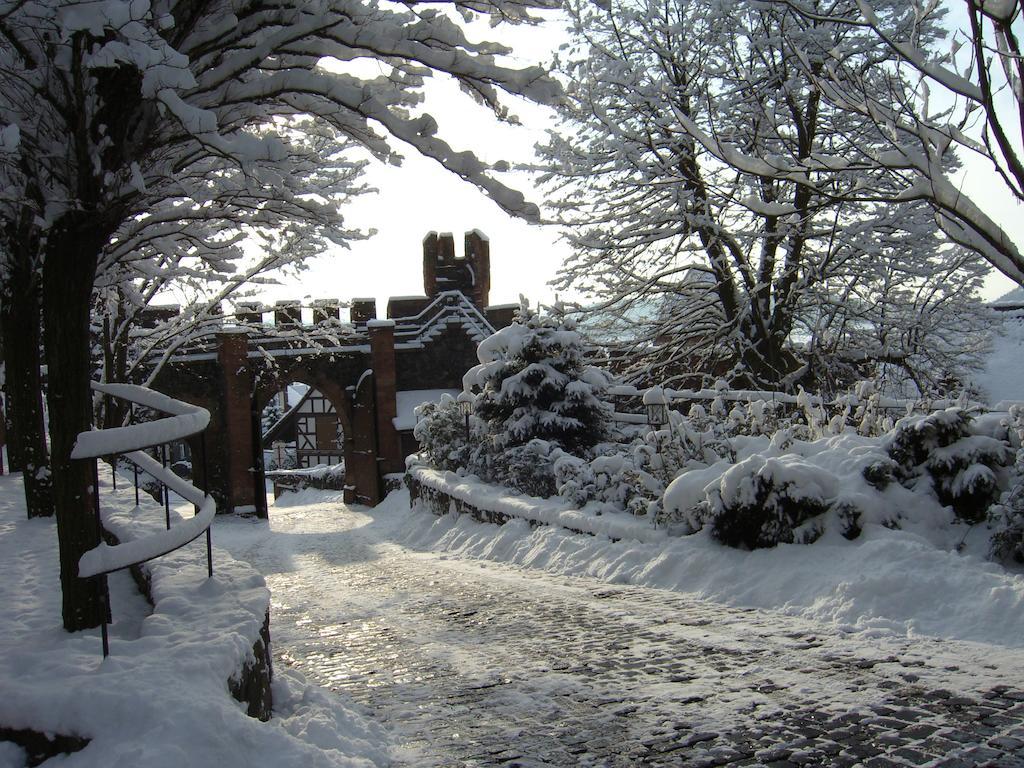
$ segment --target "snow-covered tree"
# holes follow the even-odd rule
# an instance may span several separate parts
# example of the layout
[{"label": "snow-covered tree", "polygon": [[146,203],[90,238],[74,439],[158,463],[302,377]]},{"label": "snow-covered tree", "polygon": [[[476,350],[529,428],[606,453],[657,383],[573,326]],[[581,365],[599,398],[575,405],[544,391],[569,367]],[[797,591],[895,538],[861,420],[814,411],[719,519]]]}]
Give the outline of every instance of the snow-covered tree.
[{"label": "snow-covered tree", "polygon": [[[892,222],[880,215],[869,222],[876,242],[884,256],[872,258],[869,253],[835,264],[825,280],[807,288],[798,313],[796,337],[819,391],[832,394],[850,388],[859,380],[871,380],[889,395],[909,398],[959,395],[989,347],[992,310],[984,306],[979,294],[988,270],[985,262],[969,250],[942,244],[934,249],[916,247],[911,241],[917,231],[928,230],[928,210],[920,206],[909,210],[899,205],[891,212]],[[920,217],[919,227],[906,226],[905,216]]]},{"label": "snow-covered tree", "polygon": [[[364,234],[344,227],[336,209],[353,196],[370,191],[358,181],[366,162],[351,159],[352,142],[328,142],[307,124],[304,131],[291,131],[288,146],[291,183],[300,195],[280,195],[272,187],[247,184],[240,169],[211,166],[192,169],[196,176],[190,183],[163,189],[164,197],[147,196],[147,212],[126,221],[112,237],[103,254],[96,285],[95,335],[99,343],[97,366],[99,380],[150,385],[166,361],[183,347],[222,327],[224,302],[245,299],[262,286],[304,269],[306,260],[323,251],[329,239],[342,246]],[[147,309],[169,300],[181,305],[183,311],[167,317],[156,317]],[[112,415],[103,410],[105,427],[119,424],[124,410],[113,403]],[[315,200],[331,200],[330,208]],[[187,197],[180,192],[186,188],[193,191]]]},{"label": "snow-covered tree", "polygon": [[0,230],[0,341],[5,369],[5,383],[9,470],[22,472],[27,513],[29,517],[51,516],[53,512],[48,450],[45,435],[42,395],[42,380],[39,361],[41,338],[40,320],[41,306],[40,275],[35,263],[36,256],[32,241],[24,242],[9,239],[6,232]]},{"label": "snow-covered tree", "polygon": [[[670,381],[696,374],[756,386],[787,387],[829,379],[834,357],[822,359],[822,338],[848,345],[869,322],[867,309],[881,300],[884,285],[873,278],[857,283],[857,301],[843,302],[839,294],[882,262],[903,263],[915,289],[952,301],[966,298],[954,279],[931,280],[932,268],[963,262],[963,256],[943,242],[923,203],[892,204],[902,187],[876,153],[890,143],[875,122],[833,107],[824,97],[812,62],[823,62],[826,50],[836,56],[894,58],[876,37],[845,24],[814,23],[772,4],[629,0],[609,6],[574,0],[567,4],[575,41],[559,62],[569,96],[563,126],[546,147],[546,174],[556,217],[566,228],[575,253],[563,267],[558,285],[581,290],[597,299],[595,311],[642,318],[619,357],[638,374],[660,367],[655,377]],[[875,347],[849,350],[852,358],[891,352],[910,365],[909,355]],[[864,80],[879,100],[885,99],[888,78]],[[934,317],[923,311],[913,321],[927,325]],[[819,307],[821,296],[834,297],[826,311]],[[934,34],[933,26],[919,28],[922,39]],[[817,344],[808,355],[808,339]]]},{"label": "snow-covered tree", "polygon": [[[850,3],[822,3],[799,0],[773,0],[812,26],[843,24],[869,33],[890,52],[886,57],[847,57],[842,51],[827,51],[818,60],[804,59],[832,106],[876,123],[889,142],[877,155],[897,182],[899,200],[924,200],[933,210],[940,226],[950,238],[976,251],[1000,271],[1018,283],[1024,283],[1024,254],[1009,232],[988,215],[987,201],[970,197],[951,168],[950,158],[974,155],[993,171],[993,183],[1001,181],[1005,190],[1018,201],[1024,201],[1024,83],[1020,32],[1021,10],[1019,2],[965,0],[955,3],[915,0],[896,5],[871,3],[861,0]],[[918,33],[939,22],[953,31],[941,48],[932,35]],[[872,83],[879,78],[887,82],[888,95],[881,97]],[[789,163],[791,172],[804,173],[803,164]]]},{"label": "snow-covered tree", "polygon": [[480,364],[467,372],[463,383],[469,388],[480,388],[474,406],[475,415],[483,421],[494,448],[498,453],[539,440],[572,453],[584,452],[605,437],[608,428],[609,406],[601,397],[608,384],[607,373],[586,364],[582,339],[573,321],[557,308],[549,315],[533,310],[523,301],[515,321],[481,343],[478,349]]},{"label": "snow-covered tree", "polygon": [[147,216],[178,218],[172,200],[193,201],[197,216],[216,206],[209,199],[223,185],[253,206],[253,217],[270,227],[274,219],[313,222],[322,238],[344,237],[330,179],[324,188],[306,186],[311,176],[300,168],[337,167],[334,149],[352,141],[380,160],[397,161],[393,140],[404,142],[480,188],[508,211],[530,217],[537,212],[493,175],[491,167],[437,137],[438,122],[419,106],[427,76],[448,76],[500,118],[508,118],[501,92],[545,102],[557,97],[558,87],[538,68],[514,69],[500,64],[501,46],[469,40],[459,18],[485,17],[495,21],[524,21],[548,0],[507,0],[385,7],[357,0],[324,0],[307,4],[176,0],[142,3],[119,0],[0,0],[0,225],[7,240],[36,243],[36,263],[41,265],[52,458],[66,629],[98,625],[102,607],[92,583],[77,579],[77,558],[99,540],[91,514],[91,472],[87,465],[68,458],[78,433],[90,428],[90,314],[97,277],[127,252],[132,221],[157,226]]}]

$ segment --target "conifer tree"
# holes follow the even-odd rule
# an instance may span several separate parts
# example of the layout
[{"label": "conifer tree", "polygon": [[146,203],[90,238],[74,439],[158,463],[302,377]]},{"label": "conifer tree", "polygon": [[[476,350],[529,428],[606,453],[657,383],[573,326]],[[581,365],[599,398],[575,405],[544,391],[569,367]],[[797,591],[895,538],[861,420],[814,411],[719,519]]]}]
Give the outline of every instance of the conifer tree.
[{"label": "conifer tree", "polygon": [[479,385],[481,392],[475,403],[476,415],[484,421],[497,449],[504,450],[524,445],[535,439],[546,441],[573,454],[591,448],[606,435],[610,407],[601,398],[608,384],[607,373],[586,364],[582,338],[576,330],[574,320],[566,316],[558,305],[549,316],[533,310],[523,301],[513,324],[481,343],[478,353],[481,363],[467,374],[466,383]]}]

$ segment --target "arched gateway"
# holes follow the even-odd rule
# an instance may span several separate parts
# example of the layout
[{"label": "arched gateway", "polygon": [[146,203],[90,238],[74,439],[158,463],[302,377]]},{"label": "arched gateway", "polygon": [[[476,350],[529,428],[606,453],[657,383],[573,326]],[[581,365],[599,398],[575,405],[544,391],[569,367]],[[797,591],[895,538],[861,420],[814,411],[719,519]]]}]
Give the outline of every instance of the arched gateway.
[{"label": "arched gateway", "polygon": [[[205,448],[210,476],[202,477],[201,462],[194,462],[198,482],[217,496],[221,511],[246,511],[267,515],[259,416],[273,394],[292,381],[313,386],[329,400],[341,422],[346,470],[346,500],[375,505],[382,497],[387,474],[404,472],[404,457],[415,450],[409,409],[445,390],[461,390],[461,376],[476,361],[476,346],[496,329],[512,322],[513,306],[488,307],[490,282],[489,247],[486,237],[476,231],[465,234],[465,257],[456,259],[452,234],[429,233],[423,242],[424,296],[389,299],[386,319],[377,319],[374,300],[358,299],[351,302],[349,323],[342,323],[337,302],[319,302],[314,311],[314,325],[301,327],[297,302],[277,302],[273,334],[261,325],[262,307],[245,304],[234,317],[246,327],[227,326],[171,358],[152,386],[168,395],[210,409],[212,418]],[[192,456],[199,456],[203,446],[191,445]]]}]

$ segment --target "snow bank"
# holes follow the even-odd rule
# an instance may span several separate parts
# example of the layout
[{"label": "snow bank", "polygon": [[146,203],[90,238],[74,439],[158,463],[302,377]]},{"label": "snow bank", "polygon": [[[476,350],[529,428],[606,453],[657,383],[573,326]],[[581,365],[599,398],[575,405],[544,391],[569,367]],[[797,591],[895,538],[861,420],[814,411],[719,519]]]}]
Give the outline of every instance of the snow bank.
[{"label": "snow bank", "polygon": [[[55,528],[52,520],[25,520],[20,478],[0,477],[0,559],[5,565],[5,577],[0,584],[0,722],[4,726],[86,737],[92,741],[83,750],[60,760],[66,766],[144,766],[154,768],[206,765],[222,768],[263,765],[287,768],[384,765],[383,735],[341,697],[323,695],[294,673],[279,671],[274,685],[275,717],[267,724],[246,716],[244,708],[228,694],[227,680],[250,654],[263,623],[270,595],[261,576],[219,549],[215,550],[213,579],[205,576],[205,542],[201,540],[150,564],[154,605],[151,611],[124,572],[110,576],[112,594],[111,657],[102,660],[98,630],[68,634],[61,628]],[[100,483],[105,516],[123,536],[128,528],[162,527],[162,509],[146,500],[144,510],[135,509],[129,482],[119,493]]]},{"label": "snow bank", "polygon": [[571,530],[615,539],[630,538],[642,541],[659,541],[666,538],[666,532],[652,528],[651,524],[624,513],[612,513],[596,514],[586,508],[579,510],[560,498],[543,499],[517,494],[506,488],[488,484],[471,475],[465,476],[414,465],[407,472],[416,481],[428,488],[468,504],[478,509],[545,524],[560,526]]},{"label": "snow bank", "polygon": [[[836,630],[849,633],[893,632],[910,636],[922,635],[995,644],[1015,648],[1024,648],[1024,578],[975,556],[958,554],[952,541],[945,547],[915,532],[868,524],[860,538],[852,542],[828,533],[813,545],[785,545],[746,553],[716,544],[706,532],[684,537],[610,540],[604,536],[581,535],[551,526],[532,528],[525,518],[500,526],[475,522],[465,515],[448,514],[439,518],[417,506],[403,526],[402,542],[410,546],[540,568],[563,574],[595,577],[614,583],[628,583],[675,590],[729,605],[768,609],[826,623]],[[391,495],[378,510],[393,512],[409,504],[404,492]],[[474,497],[487,501],[478,491]]]}]

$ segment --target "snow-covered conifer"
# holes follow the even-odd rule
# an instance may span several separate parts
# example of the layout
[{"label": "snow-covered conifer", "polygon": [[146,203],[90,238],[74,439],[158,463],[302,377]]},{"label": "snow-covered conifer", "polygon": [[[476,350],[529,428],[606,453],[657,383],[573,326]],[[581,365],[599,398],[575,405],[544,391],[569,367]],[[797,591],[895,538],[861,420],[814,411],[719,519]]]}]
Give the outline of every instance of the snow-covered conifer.
[{"label": "snow-covered conifer", "polygon": [[602,397],[609,381],[605,371],[586,365],[583,341],[572,320],[556,306],[549,315],[533,310],[523,300],[515,322],[481,343],[478,352],[480,364],[469,371],[464,380],[467,385],[479,387],[480,393],[475,401],[475,412],[486,424],[496,449],[501,452],[539,439],[571,453],[583,452],[598,443],[607,433],[610,409]]}]

